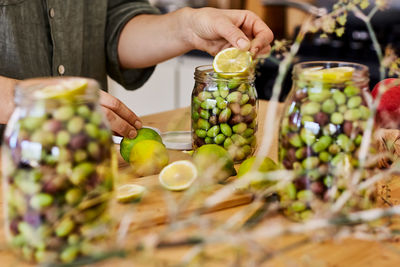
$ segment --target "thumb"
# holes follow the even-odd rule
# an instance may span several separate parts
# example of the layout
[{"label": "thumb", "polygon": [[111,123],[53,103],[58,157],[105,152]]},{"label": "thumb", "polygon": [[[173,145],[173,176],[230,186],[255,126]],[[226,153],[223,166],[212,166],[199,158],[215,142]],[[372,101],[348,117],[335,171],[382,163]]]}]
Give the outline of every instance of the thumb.
[{"label": "thumb", "polygon": [[244,51],[245,51],[249,50],[250,46],[250,42],[249,40],[243,32],[236,26],[228,20],[223,21],[223,22],[216,25],[218,34],[228,41],[231,45]]}]

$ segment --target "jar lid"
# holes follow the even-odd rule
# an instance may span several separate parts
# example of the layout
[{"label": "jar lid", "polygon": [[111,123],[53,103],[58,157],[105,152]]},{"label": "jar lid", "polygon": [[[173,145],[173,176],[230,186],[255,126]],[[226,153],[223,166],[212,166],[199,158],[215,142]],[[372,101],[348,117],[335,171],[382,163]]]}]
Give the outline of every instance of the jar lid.
[{"label": "jar lid", "polygon": [[161,134],[162,140],[164,144],[168,149],[179,150],[191,150],[192,148],[191,131],[169,131],[171,132],[166,132]]}]

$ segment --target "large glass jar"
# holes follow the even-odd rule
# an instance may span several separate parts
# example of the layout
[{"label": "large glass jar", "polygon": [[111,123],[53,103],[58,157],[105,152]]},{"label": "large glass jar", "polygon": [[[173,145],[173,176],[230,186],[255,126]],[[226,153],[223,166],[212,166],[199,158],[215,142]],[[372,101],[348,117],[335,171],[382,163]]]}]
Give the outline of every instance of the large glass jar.
[{"label": "large glass jar", "polygon": [[[336,201],[343,191],[349,188],[350,177],[353,171],[358,168],[359,149],[370,112],[366,99],[369,93],[368,87],[369,81],[368,67],[362,65],[342,62],[308,62],[295,65],[293,73],[293,87],[286,101],[280,129],[279,146],[279,155],[280,163],[287,169],[295,171],[296,177],[287,187],[280,192],[280,199],[284,212],[290,217],[296,220],[308,219],[312,214],[312,200],[320,200],[324,202]],[[364,191],[363,200],[353,204],[361,208],[369,205],[369,195]],[[334,187],[334,190],[328,190]]]},{"label": "large glass jar", "polygon": [[79,256],[97,253],[99,242],[104,241],[110,225],[110,221],[107,210],[113,187],[113,178],[116,165],[112,145],[111,132],[98,104],[99,84],[93,80],[69,77],[71,78],[60,78],[32,79],[20,82],[15,88],[15,101],[16,107],[6,129],[2,151],[3,192],[5,213],[5,229],[7,240],[14,250],[19,251],[25,260],[37,262],[70,262]]},{"label": "large glass jar", "polygon": [[254,84],[254,76],[250,74],[244,76],[233,73],[215,73],[211,66],[200,66],[195,69],[195,83],[192,95],[192,136],[193,150],[205,144],[217,144],[228,150],[231,154],[235,162],[240,162],[253,154],[256,146],[257,118],[258,107],[257,94]]}]

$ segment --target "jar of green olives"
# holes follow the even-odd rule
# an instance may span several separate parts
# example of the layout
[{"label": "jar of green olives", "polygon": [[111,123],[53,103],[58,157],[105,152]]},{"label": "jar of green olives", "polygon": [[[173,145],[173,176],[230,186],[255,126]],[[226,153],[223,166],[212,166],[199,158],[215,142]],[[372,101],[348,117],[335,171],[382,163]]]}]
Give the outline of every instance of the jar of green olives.
[{"label": "jar of green olives", "polygon": [[192,95],[191,111],[192,119],[192,138],[193,150],[205,144],[217,144],[228,150],[231,154],[235,162],[240,162],[252,155],[256,147],[257,115],[258,108],[257,93],[254,84],[254,75],[246,73],[245,75],[237,73],[214,73],[212,66],[200,66],[195,69],[195,83]]},{"label": "jar of green olives", "polygon": [[7,240],[11,247],[20,253],[24,259],[34,262],[71,262],[80,256],[87,256],[98,252],[101,242],[105,240],[110,229],[110,219],[108,208],[113,188],[113,178],[116,168],[115,155],[112,148],[111,132],[98,104],[99,84],[91,79],[68,77],[66,78],[46,78],[30,79],[20,82],[15,88],[15,103],[16,107],[6,128],[2,148],[2,161],[3,193],[5,213],[5,229]]},{"label": "jar of green olives", "polygon": [[[365,129],[367,120],[370,116],[370,109],[367,103],[369,78],[368,68],[362,65],[343,62],[306,62],[295,65],[293,73],[293,87],[286,101],[283,116],[280,127],[279,148],[279,155],[280,163],[287,169],[295,171],[295,179],[279,192],[281,204],[285,213],[290,217],[296,220],[303,220],[309,218],[313,213],[312,204],[314,200],[325,202],[332,202],[338,199],[343,192],[349,188],[350,178],[354,170],[358,169],[360,147]],[[368,194],[363,192],[365,201],[354,203],[357,208],[364,208],[370,204]]]}]

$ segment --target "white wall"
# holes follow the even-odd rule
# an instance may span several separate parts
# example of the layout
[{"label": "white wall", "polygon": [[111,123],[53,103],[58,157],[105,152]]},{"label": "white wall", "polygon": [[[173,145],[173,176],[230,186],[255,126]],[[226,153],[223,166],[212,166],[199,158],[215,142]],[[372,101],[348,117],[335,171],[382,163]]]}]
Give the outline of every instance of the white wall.
[{"label": "white wall", "polygon": [[190,105],[190,99],[194,84],[194,80],[193,76],[195,67],[202,65],[212,64],[212,58],[208,58],[188,56],[181,56],[162,63],[157,66],[153,74],[144,86],[134,91],[130,91],[126,90],[121,86],[112,80],[108,79],[109,92],[118,98],[123,102],[139,116],[147,115]]}]

